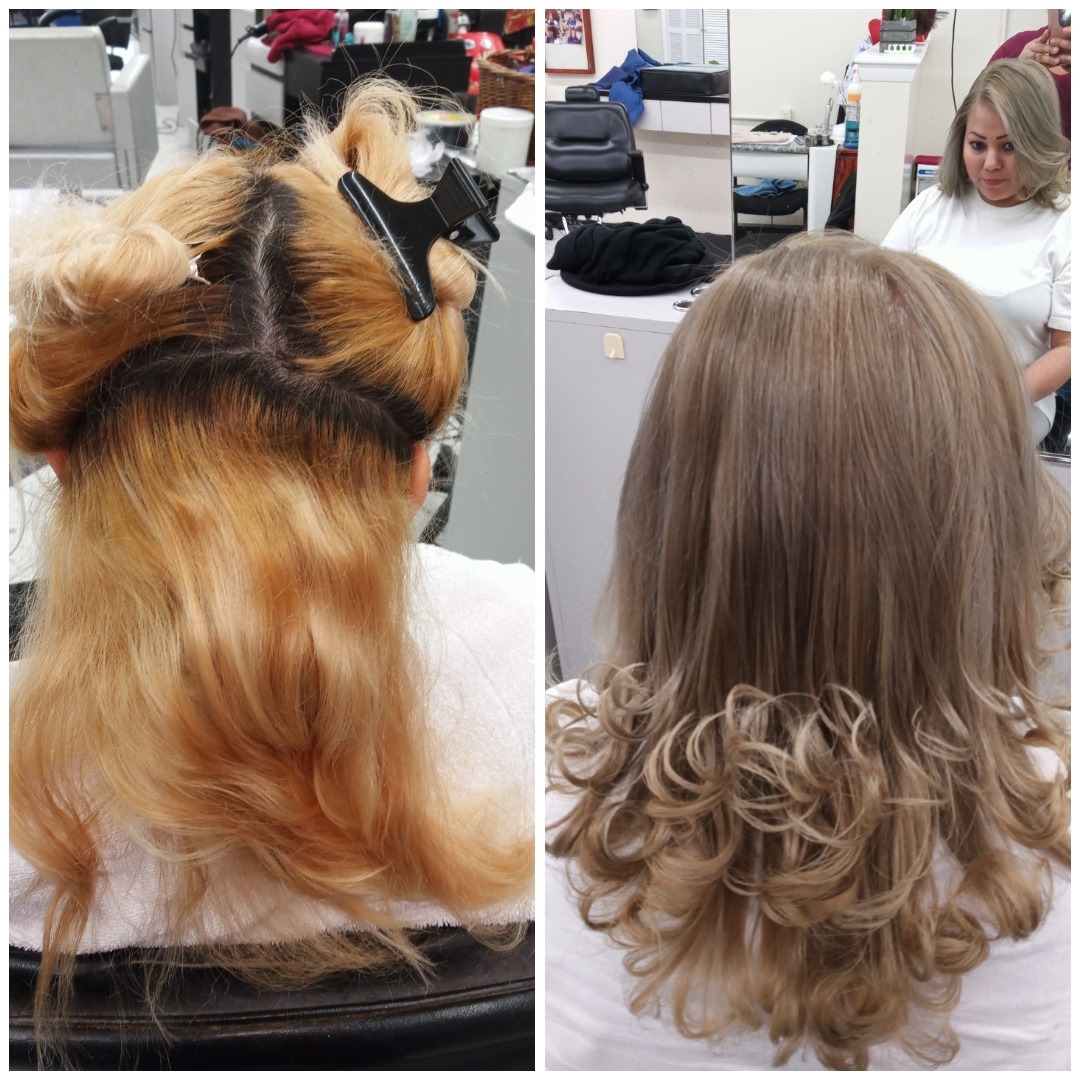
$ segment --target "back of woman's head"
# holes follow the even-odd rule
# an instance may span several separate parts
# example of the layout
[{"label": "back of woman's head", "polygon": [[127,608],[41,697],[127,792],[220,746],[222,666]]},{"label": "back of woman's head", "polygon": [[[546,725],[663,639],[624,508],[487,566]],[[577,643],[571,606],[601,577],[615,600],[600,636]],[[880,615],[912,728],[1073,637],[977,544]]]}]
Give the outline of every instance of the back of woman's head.
[{"label": "back of woman's head", "polygon": [[973,671],[1001,688],[1030,682],[1031,670],[1013,666],[1030,655],[1025,633],[1038,614],[1041,564],[1038,530],[1040,475],[1026,435],[1021,376],[984,305],[948,273],[920,260],[901,260],[862,242],[833,238],[788,242],[767,256],[737,266],[680,327],[657,379],[631,459],[619,514],[615,588],[619,620],[618,658],[666,670],[691,663],[698,692],[709,694],[745,681],[769,693],[816,692],[835,682],[863,694],[908,693],[918,702],[935,692],[933,670]]},{"label": "back of woman's head", "polygon": [[[802,237],[739,263],[707,291],[679,328],[661,366],[634,445],[621,498],[609,598],[614,627],[612,662],[599,670],[592,697],[550,710],[554,774],[581,796],[555,836],[553,851],[574,857],[582,873],[582,911],[632,952],[639,1008],[670,979],[682,1030],[715,1034],[733,1016],[755,1027],[766,1013],[782,1059],[805,1039],[829,1065],[865,1064],[868,1046],[903,1033],[917,1008],[955,1000],[951,977],[983,959],[989,935],[963,912],[977,898],[1004,934],[1028,934],[1038,922],[1040,890],[1002,848],[1006,841],[1064,856],[1068,818],[1062,782],[1040,779],[1028,750],[1034,741],[1065,753],[1066,741],[1036,686],[1044,661],[1039,637],[1068,567],[1064,498],[1034,458],[1020,373],[987,307],[952,275],[929,262],[842,237]],[[968,875],[960,895],[934,898],[931,865],[939,844],[955,855]],[[1002,905],[1000,884],[1018,890]],[[932,1056],[942,1048],[912,1041]]]},{"label": "back of woman's head", "polygon": [[1034,61],[1000,60],[989,65],[978,75],[956,113],[946,136],[946,143],[939,171],[939,185],[947,195],[959,197],[971,186],[963,158],[971,111],[977,104],[988,106],[998,114],[1009,138],[1024,196],[1044,208],[1059,208],[1070,186],[1069,165],[1071,150],[1069,140],[1062,135],[1059,96],[1052,77],[1044,67]]},{"label": "back of woman's head", "polygon": [[202,901],[224,875],[244,868],[377,928],[364,942],[331,936],[292,950],[289,921],[274,927],[280,946],[229,951],[243,936],[244,910],[220,912],[218,960],[266,978],[298,979],[394,953],[420,961],[387,905],[390,900],[434,900],[470,924],[476,911],[523,891],[531,875],[531,847],[482,805],[460,805],[439,786],[426,730],[424,671],[407,628],[412,458],[455,408],[466,364],[462,311],[474,293],[474,272],[450,241],[437,240],[429,259],[437,306],[426,321],[409,318],[390,255],[368,232],[335,186],[353,168],[394,198],[408,202],[424,194],[409,170],[407,138],[417,106],[392,82],[370,82],[353,93],[332,133],[312,121],[306,139],[284,152],[214,154],[162,175],[98,212],[70,203],[55,207],[16,241],[12,270],[11,439],[21,451],[68,450],[43,552],[38,601],[30,618],[11,704],[12,840],[54,890],[37,1007],[46,1015],[50,973],[74,954],[105,872],[107,834],[123,833],[176,868],[158,928],[166,942],[206,939]]},{"label": "back of woman's head", "polygon": [[407,319],[392,264],[336,189],[337,177],[354,167],[396,199],[419,199],[423,189],[411,178],[405,136],[412,99],[389,83],[371,83],[354,96],[340,126],[331,133],[315,130],[289,161],[274,152],[203,157],[190,166],[165,173],[98,212],[82,202],[66,202],[23,228],[12,265],[11,291],[16,321],[11,368],[13,441],[20,450],[34,452],[66,446],[75,454],[116,399],[172,397],[180,412],[221,384],[240,386],[276,414],[323,415],[339,425],[353,411],[353,431],[384,445],[408,463],[412,444],[428,437],[450,412],[460,388],[464,356],[460,311],[471,299],[475,275],[451,243],[440,240],[430,256],[439,305],[431,320]]}]

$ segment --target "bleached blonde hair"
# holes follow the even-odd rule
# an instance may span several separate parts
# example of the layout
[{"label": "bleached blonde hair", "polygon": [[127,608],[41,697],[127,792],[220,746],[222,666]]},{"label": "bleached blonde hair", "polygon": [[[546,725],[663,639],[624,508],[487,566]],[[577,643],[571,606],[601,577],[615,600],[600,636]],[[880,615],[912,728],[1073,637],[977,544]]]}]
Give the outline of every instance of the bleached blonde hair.
[{"label": "bleached blonde hair", "polygon": [[[621,496],[609,595],[615,627],[610,663],[590,673],[591,686],[548,707],[549,767],[554,788],[573,795],[572,808],[551,830],[550,851],[569,860],[583,919],[625,949],[635,1012],[663,999],[686,1037],[719,1037],[732,1028],[767,1028],[780,1065],[805,1045],[829,1068],[866,1068],[873,1045],[894,1040],[930,1064],[948,1060],[957,1048],[947,1022],[964,974],[985,960],[992,939],[1031,935],[1047,912],[1047,858],[1069,863],[1068,734],[1036,684],[1048,658],[1039,635],[1061,611],[1068,570],[1068,508],[1062,491],[1038,461],[1030,441],[1027,396],[1007,339],[983,302],[949,272],[920,257],[886,251],[853,238],[804,236],[737,263],[693,305],[665,355],[634,444]],[[944,853],[962,871],[955,888],[938,881],[933,862]],[[1060,761],[1060,775],[1043,776],[1031,748],[1049,746]]]},{"label": "bleached blonde hair", "polygon": [[390,910],[395,901],[432,900],[479,934],[476,913],[525,892],[532,876],[532,843],[507,834],[491,799],[461,800],[442,788],[427,731],[422,662],[406,628],[407,572],[411,558],[409,481],[414,449],[440,429],[458,400],[468,354],[461,313],[474,294],[475,272],[453,243],[439,239],[429,256],[438,309],[424,322],[409,319],[390,259],[335,189],[341,174],[355,168],[397,200],[422,198],[407,157],[417,104],[398,83],[371,80],[352,93],[333,132],[310,119],[306,138],[286,151],[222,152],[161,175],[97,212],[80,203],[61,204],[18,241],[12,265],[11,433],[18,451],[70,450],[43,551],[39,596],[28,623],[11,701],[11,840],[51,891],[35,1005],[40,1035],[60,1031],[77,950],[106,872],[107,833],[124,836],[172,867],[158,927],[166,942],[206,939],[205,900],[222,876],[250,872],[304,900],[330,905],[370,932],[289,939],[289,924],[279,925],[278,944],[250,945],[227,932],[200,954],[243,975],[282,985],[389,961],[425,962]]}]

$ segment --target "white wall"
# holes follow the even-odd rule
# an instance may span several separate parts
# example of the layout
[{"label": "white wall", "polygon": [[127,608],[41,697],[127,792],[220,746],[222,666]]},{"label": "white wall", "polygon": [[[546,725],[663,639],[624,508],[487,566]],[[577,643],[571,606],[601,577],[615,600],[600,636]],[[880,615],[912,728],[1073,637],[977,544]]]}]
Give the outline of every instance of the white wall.
[{"label": "white wall", "polygon": [[[828,93],[818,79],[828,69],[841,76],[859,41],[866,39],[869,16],[866,10],[772,11],[743,9],[730,12],[732,109],[734,117],[777,117],[789,110],[793,119],[809,127],[821,124]],[[954,114],[952,86],[958,105],[997,47],[1017,31],[1046,25],[1046,9],[963,9],[949,13],[935,28],[927,55],[920,69],[915,141],[918,154],[940,155],[948,126]]]},{"label": "white wall", "polygon": [[732,111],[736,128],[741,117],[756,120],[788,116],[809,128],[821,124],[829,91],[818,80],[823,71],[831,71],[841,77],[857,42],[867,36],[868,13],[865,9],[844,11],[804,10],[781,11],[731,10],[729,23]]}]

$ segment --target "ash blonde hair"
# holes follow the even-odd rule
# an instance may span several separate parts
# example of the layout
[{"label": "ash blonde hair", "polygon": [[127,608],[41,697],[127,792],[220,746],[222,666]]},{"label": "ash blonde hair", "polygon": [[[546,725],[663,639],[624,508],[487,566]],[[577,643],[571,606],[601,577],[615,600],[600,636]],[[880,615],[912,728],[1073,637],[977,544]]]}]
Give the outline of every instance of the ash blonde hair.
[{"label": "ash blonde hair", "polygon": [[[684,1036],[707,1037],[765,1025],[781,1065],[805,1045],[829,1068],[867,1068],[870,1048],[891,1039],[931,1064],[949,1059],[957,1047],[947,1022],[964,974],[984,960],[993,938],[1031,935],[1047,912],[1047,859],[1069,862],[1068,735],[1036,684],[1047,658],[1039,635],[1060,605],[1068,571],[1068,504],[1031,447],[1025,390],[1005,337],[982,301],[947,271],[920,257],[878,249],[854,238],[802,236],[738,263],[704,294],[677,331],[662,364],[632,451],[620,502],[609,596],[615,618],[612,658],[573,699],[548,707],[549,768],[554,788],[576,797],[551,832],[549,851],[570,861],[583,919],[625,949],[635,1012],[663,999]],[[1033,761],[1032,747],[1050,747],[1062,773],[1047,780]],[[959,884],[947,888],[934,871],[935,857],[956,860]]]},{"label": "ash blonde hair", "polygon": [[426,731],[421,660],[406,628],[407,572],[411,563],[409,480],[413,449],[443,425],[460,395],[467,349],[461,312],[474,294],[475,272],[454,245],[441,239],[429,254],[438,310],[421,323],[408,318],[390,260],[335,188],[340,175],[354,167],[398,200],[424,196],[409,169],[407,142],[417,103],[395,83],[374,80],[354,92],[333,132],[310,120],[306,140],[289,153],[216,153],[158,177],[97,213],[81,203],[58,207],[18,244],[12,266],[11,433],[20,452],[70,448],[44,551],[42,578],[11,699],[11,840],[51,891],[36,1002],[39,1036],[69,995],[74,958],[104,876],[108,835],[117,834],[163,860],[172,877],[160,914],[162,940],[180,943],[205,936],[203,903],[231,873],[250,874],[305,901],[327,904],[372,930],[290,942],[287,922],[277,926],[279,945],[232,945],[226,908],[224,943],[203,948],[203,958],[276,985],[306,981],[328,971],[423,959],[389,909],[393,901],[436,901],[480,934],[476,913],[525,892],[532,877],[532,841],[509,835],[490,799],[456,803],[441,786]]},{"label": "ash blonde hair", "polygon": [[1071,145],[1061,132],[1060,105],[1057,91],[1050,73],[1035,61],[1001,60],[991,64],[979,74],[956,114],[949,129],[938,175],[938,184],[947,195],[960,197],[971,185],[963,159],[969,115],[976,104],[985,104],[998,113],[1014,147],[1017,174],[1026,198],[1043,208],[1063,209],[1062,197],[1070,191],[1068,162],[1071,156]]}]

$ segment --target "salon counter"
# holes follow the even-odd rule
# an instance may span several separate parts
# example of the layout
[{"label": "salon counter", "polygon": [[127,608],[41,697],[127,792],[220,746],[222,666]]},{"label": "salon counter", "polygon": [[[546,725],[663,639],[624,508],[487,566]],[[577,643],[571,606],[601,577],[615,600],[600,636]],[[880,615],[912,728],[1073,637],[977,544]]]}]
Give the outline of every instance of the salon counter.
[{"label": "salon counter", "polygon": [[569,679],[603,655],[595,631],[595,613],[611,562],[617,506],[622,480],[647,393],[664,352],[683,314],[672,307],[674,300],[690,296],[688,290],[643,297],[621,297],[593,294],[571,288],[556,275],[545,282],[546,332],[545,392],[546,408],[546,583],[555,639],[562,675]]}]

